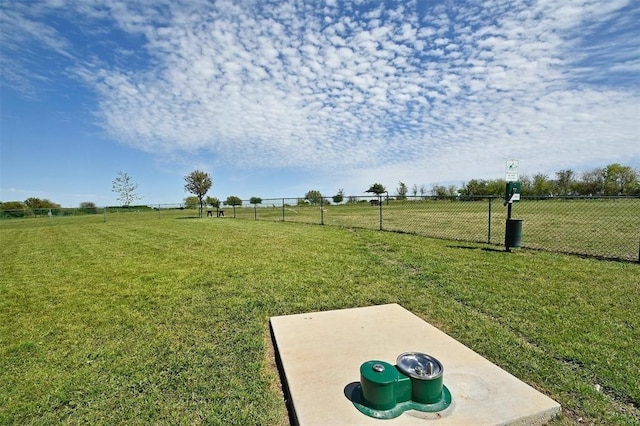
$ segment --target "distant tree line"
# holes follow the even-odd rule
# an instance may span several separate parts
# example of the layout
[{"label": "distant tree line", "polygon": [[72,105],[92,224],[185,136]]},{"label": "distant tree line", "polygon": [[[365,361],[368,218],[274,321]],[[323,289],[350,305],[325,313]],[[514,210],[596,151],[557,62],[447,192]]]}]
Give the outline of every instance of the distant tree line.
[{"label": "distant tree line", "polygon": [[[59,204],[53,202],[47,199],[43,199],[31,197],[24,201],[18,201],[0,202],[0,210],[5,217],[23,217],[31,215],[44,215],[50,212],[55,215],[63,214],[64,211]],[[97,213],[97,208],[95,204],[91,202],[81,202],[77,212],[91,214]]]},{"label": "distant tree line", "polygon": [[0,208],[6,215],[18,217],[22,217],[28,212],[36,213],[40,211],[44,214],[50,210],[56,211],[60,209],[60,205],[47,199],[42,199],[31,197],[23,201],[16,201],[0,202]]},{"label": "distant tree line", "polygon": [[[542,173],[538,173],[532,176],[524,175],[520,177],[522,196],[589,196],[626,195],[635,196],[640,195],[640,170],[614,162],[606,166],[583,172],[577,173],[570,169],[564,169],[556,172],[554,178]],[[429,191],[424,185],[413,184],[411,190],[403,181],[399,183],[393,196],[397,199],[406,199],[409,195],[425,197],[430,196],[442,197],[457,196],[503,196],[506,183],[504,179],[485,180],[481,179],[472,179],[460,187],[433,185]],[[209,206],[218,209],[223,205],[234,207],[243,205],[241,198],[231,195],[223,202],[214,197],[205,196],[212,185],[211,175],[202,171],[196,170],[185,177],[185,190],[196,195],[185,198],[185,207],[199,208],[202,216],[202,207]],[[31,197],[23,201],[0,202],[0,211],[13,212],[22,215],[29,211],[35,212],[61,209],[60,205],[49,200]],[[112,184],[112,191],[117,193],[123,206],[129,206],[134,200],[142,198],[136,193],[137,185],[127,173],[120,172]],[[332,201],[337,204],[345,201],[349,203],[360,201],[354,196],[345,197],[344,189],[340,189],[331,199],[326,198],[317,190],[309,190],[303,198],[298,199],[298,204],[319,205],[323,203],[328,204]],[[389,193],[381,183],[375,183],[365,192],[375,194],[379,200],[383,193],[389,198]],[[85,213],[97,213],[97,208],[94,202],[80,202],[79,210]],[[262,198],[252,196],[249,202],[255,206],[262,203]]]},{"label": "distant tree line", "polygon": [[[555,179],[550,178],[547,174],[538,173],[530,177],[526,175],[519,177],[522,185],[521,194],[525,196],[552,196],[556,195],[565,196],[577,195],[582,196],[623,195],[640,195],[640,171],[631,167],[615,163],[607,166],[576,174],[572,169],[561,170],[555,173]],[[503,179],[491,180],[483,180],[473,179],[463,185],[459,190],[459,195],[503,195],[506,183]],[[431,195],[452,195],[450,187],[433,186]]]},{"label": "distant tree line", "polygon": [[[521,195],[526,196],[614,196],[627,195],[631,196],[640,195],[640,170],[616,163],[580,173],[567,169],[556,172],[554,179],[543,173],[538,173],[532,176],[522,175],[520,179],[521,185]],[[472,179],[458,187],[454,185],[433,185],[429,191],[424,185],[413,184],[411,189],[401,180],[395,190],[394,198],[398,200],[407,199],[409,195],[424,197],[430,196],[439,197],[464,196],[504,196],[506,181],[502,179],[487,180],[481,179]],[[381,183],[374,183],[364,192],[374,194],[380,201],[383,194],[389,197],[389,192]],[[311,190],[298,203],[319,204],[323,197],[319,191]],[[341,188],[332,198],[335,203],[341,203],[344,199],[344,192]],[[348,196],[346,202],[351,203],[363,201],[354,196]]]},{"label": "distant tree line", "polygon": [[[597,196],[640,195],[640,170],[614,163],[607,166],[580,173],[577,173],[570,169],[561,170],[555,173],[555,178],[550,178],[547,174],[539,173],[532,176],[524,175],[520,176],[521,188],[521,195],[526,196]],[[457,187],[453,185],[446,186],[434,184],[428,192],[424,186],[413,185],[411,191],[412,195],[444,197],[455,196],[504,196],[506,181],[502,179],[486,180],[482,179],[473,179]],[[396,199],[403,199],[407,198],[408,188],[402,181],[396,189]]]}]

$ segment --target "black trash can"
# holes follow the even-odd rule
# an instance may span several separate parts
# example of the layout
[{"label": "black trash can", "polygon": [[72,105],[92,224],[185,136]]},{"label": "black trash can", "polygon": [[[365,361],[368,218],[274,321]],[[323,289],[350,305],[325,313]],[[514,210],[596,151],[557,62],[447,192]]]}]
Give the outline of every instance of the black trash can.
[{"label": "black trash can", "polygon": [[507,219],[506,226],[505,247],[506,245],[507,249],[511,247],[520,248],[522,244],[522,233],[523,219]]}]

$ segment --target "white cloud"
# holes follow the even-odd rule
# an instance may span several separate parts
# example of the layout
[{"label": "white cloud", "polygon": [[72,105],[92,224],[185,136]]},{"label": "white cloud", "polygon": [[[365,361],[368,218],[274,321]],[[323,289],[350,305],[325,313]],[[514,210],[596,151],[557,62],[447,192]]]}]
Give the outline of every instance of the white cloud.
[{"label": "white cloud", "polygon": [[[258,2],[223,2],[186,5],[170,2],[142,6],[119,0],[79,7],[81,17],[66,12],[65,18],[110,21],[118,30],[144,41],[138,45],[153,61],[143,68],[108,63],[106,58],[74,63],[76,74],[98,94],[97,117],[111,137],[153,153],[210,152],[219,162],[246,167],[303,167],[312,170],[331,170],[343,176],[367,176],[387,173],[410,174],[421,181],[446,181],[468,179],[501,170],[504,158],[519,158],[533,169],[553,170],[556,165],[574,162],[577,166],[614,161],[640,161],[638,86],[627,83],[637,77],[639,37],[632,34],[618,54],[612,47],[626,35],[607,34],[609,42],[586,46],[603,30],[603,22],[629,26],[628,13],[639,15],[637,4],[623,1],[573,1],[443,3],[419,12],[410,4],[392,2],[371,10],[343,4],[343,10],[355,12],[341,15],[336,5],[328,1],[324,12],[311,3],[285,2],[269,5]],[[70,58],[75,46],[51,25],[20,11],[17,35],[2,34],[15,42],[25,37]],[[605,78],[613,72],[620,84],[599,84],[586,76]],[[604,71],[598,66],[605,58],[608,63]]]}]

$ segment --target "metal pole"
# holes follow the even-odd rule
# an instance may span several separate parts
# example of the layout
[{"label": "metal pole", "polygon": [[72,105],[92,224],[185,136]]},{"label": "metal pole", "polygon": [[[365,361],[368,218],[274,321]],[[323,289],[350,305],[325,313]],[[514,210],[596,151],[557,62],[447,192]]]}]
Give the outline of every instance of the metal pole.
[{"label": "metal pole", "polygon": [[321,197],[320,203],[321,221],[320,225],[324,225],[324,217],[323,213],[324,213],[323,201],[323,197]]},{"label": "metal pole", "polygon": [[488,231],[487,244],[490,244],[491,242],[491,230],[492,210],[492,199],[493,198],[489,197],[488,212]]},{"label": "metal pole", "polygon": [[382,197],[380,193],[379,198],[379,230],[382,231],[383,229],[383,223],[382,204]]},{"label": "metal pole", "polygon": [[509,220],[511,219],[513,198],[516,190],[515,186],[511,190],[510,194],[508,194],[505,200],[504,205],[508,207],[507,214],[507,218],[505,224],[505,251],[510,252],[510,248],[508,244],[508,236]]},{"label": "metal pole", "polygon": [[284,223],[285,219],[285,200],[283,197],[282,202],[282,220]]}]

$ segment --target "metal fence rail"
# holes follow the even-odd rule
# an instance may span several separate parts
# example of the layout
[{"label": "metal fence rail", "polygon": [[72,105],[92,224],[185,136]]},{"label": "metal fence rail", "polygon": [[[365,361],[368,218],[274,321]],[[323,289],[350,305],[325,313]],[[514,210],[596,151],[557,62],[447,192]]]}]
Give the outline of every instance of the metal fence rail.
[{"label": "metal fence rail", "polygon": [[[51,224],[63,220],[70,224],[75,219],[83,222],[103,222],[131,218],[133,213],[156,219],[208,218],[280,221],[402,232],[444,239],[504,245],[507,210],[501,197],[407,197],[401,199],[370,197],[349,197],[347,202],[337,204],[327,197],[312,203],[300,198],[263,199],[261,203],[254,205],[245,200],[238,206],[205,207],[201,213],[197,208],[187,208],[181,204],[169,204],[123,207],[101,207],[93,209],[42,209],[0,210],[0,219],[38,219],[41,224]],[[523,220],[522,247],[527,248],[621,260],[640,262],[640,196],[626,197],[524,197],[512,206],[512,218]]]}]

